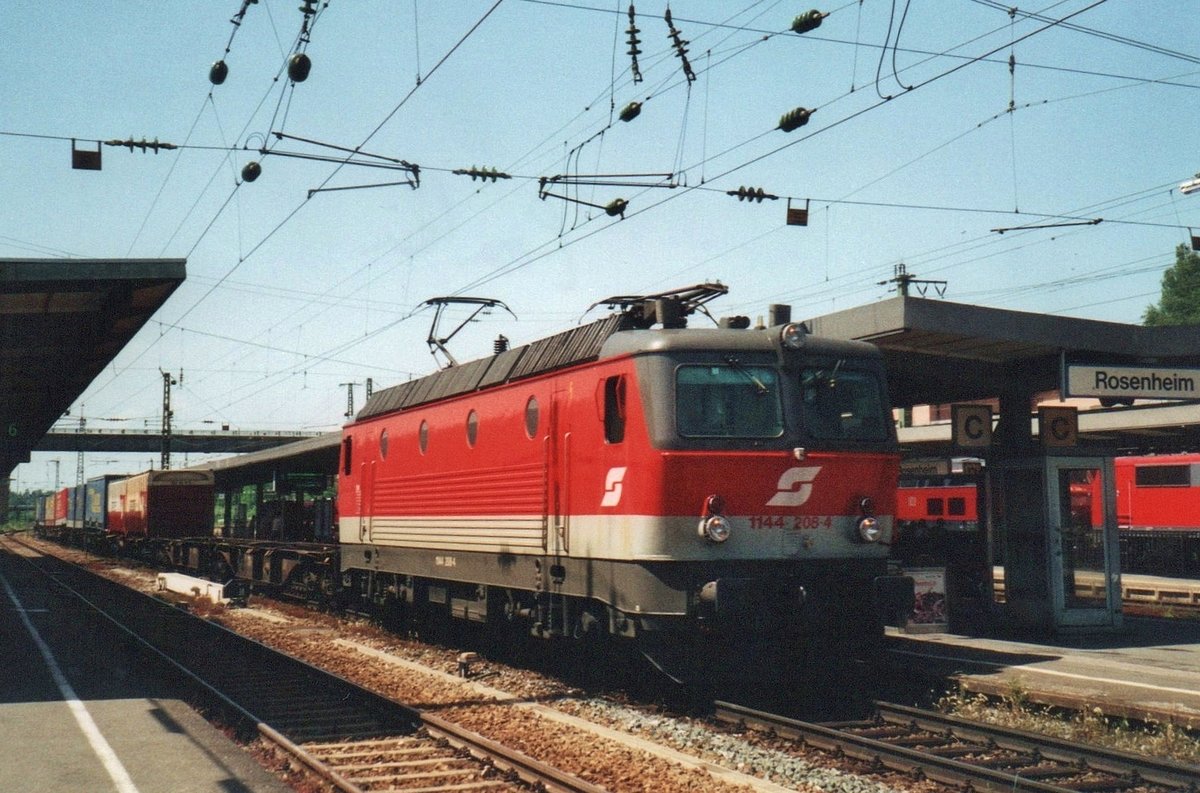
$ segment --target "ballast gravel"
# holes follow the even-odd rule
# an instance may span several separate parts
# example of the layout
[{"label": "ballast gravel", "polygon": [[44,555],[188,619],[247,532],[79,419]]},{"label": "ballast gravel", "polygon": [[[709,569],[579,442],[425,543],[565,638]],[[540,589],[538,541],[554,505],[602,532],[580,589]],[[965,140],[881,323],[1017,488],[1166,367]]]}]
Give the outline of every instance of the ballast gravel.
[{"label": "ballast gravel", "polygon": [[[248,609],[211,608],[208,617],[242,633],[414,707],[435,709],[437,715],[614,792],[688,793],[757,790],[838,793],[887,793],[933,789],[930,784],[891,775],[882,778],[894,786],[831,767],[839,760],[757,736],[734,734],[706,723],[592,696],[535,673],[483,661],[472,665],[470,680],[459,676],[457,651],[405,640],[369,624],[255,598]],[[122,583],[151,593],[156,590],[154,572],[126,568],[81,552],[46,543],[43,550],[87,566]]]}]

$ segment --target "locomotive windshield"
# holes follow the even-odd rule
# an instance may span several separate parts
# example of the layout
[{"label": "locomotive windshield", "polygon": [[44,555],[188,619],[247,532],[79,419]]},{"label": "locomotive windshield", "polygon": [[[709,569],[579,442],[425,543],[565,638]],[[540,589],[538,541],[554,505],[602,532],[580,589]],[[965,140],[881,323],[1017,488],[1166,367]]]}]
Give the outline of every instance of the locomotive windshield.
[{"label": "locomotive windshield", "polygon": [[783,435],[783,418],[778,371],[770,367],[750,366],[731,361],[726,365],[684,365],[676,368],[676,409],[677,431],[684,437],[773,438]]},{"label": "locomotive windshield", "polygon": [[883,441],[888,439],[887,412],[882,401],[880,385],[875,375],[869,372],[842,369],[840,362],[832,368],[803,368],[800,374],[802,416],[807,434],[819,440],[844,440]]}]

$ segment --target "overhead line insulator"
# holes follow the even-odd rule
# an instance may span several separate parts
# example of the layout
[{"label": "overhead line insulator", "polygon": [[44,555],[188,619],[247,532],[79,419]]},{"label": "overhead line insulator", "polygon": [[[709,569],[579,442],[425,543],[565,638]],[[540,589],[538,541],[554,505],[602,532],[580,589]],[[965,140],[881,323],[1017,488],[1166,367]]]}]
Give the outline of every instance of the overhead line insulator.
[{"label": "overhead line insulator", "polygon": [[303,50],[310,41],[311,24],[318,11],[316,7],[317,0],[300,0],[303,4],[297,8],[302,13],[304,18],[298,39],[297,50],[288,60],[287,71],[289,77],[295,84],[305,81],[309,75],[312,65],[312,61]]},{"label": "overhead line insulator", "polygon": [[634,84],[642,82],[642,77],[638,62],[637,57],[642,51],[639,47],[640,41],[637,35],[640,31],[637,27],[635,21],[636,16],[635,11],[634,4],[631,3],[628,8],[629,26],[627,30],[629,48],[628,53],[631,58],[631,71]]},{"label": "overhead line insulator", "polygon": [[676,56],[680,59],[682,69],[689,84],[695,81],[696,76],[687,57],[688,50],[685,46],[691,42],[687,40],[682,39],[680,31],[674,27],[671,12],[668,6],[665,12],[664,17],[669,29],[668,35],[671,40],[676,52]]},{"label": "overhead line insulator", "polygon": [[778,200],[780,196],[768,193],[761,187],[756,188],[741,186],[736,190],[725,191],[727,195],[737,197],[739,201],[748,201],[760,203],[764,200]]},{"label": "overhead line insulator", "polygon": [[820,26],[823,19],[829,15],[828,12],[823,13],[815,8],[809,11],[796,16],[792,22],[791,29],[794,33],[801,34],[809,32]]},{"label": "overhead line insulator", "polygon": [[604,209],[607,215],[611,217],[619,216],[623,219],[625,211],[628,205],[628,201],[621,198],[617,198],[605,205]]},{"label": "overhead line insulator", "polygon": [[288,75],[291,80],[297,83],[304,82],[309,75],[312,65],[311,59],[303,52],[297,52],[290,57],[287,68]]},{"label": "overhead line insulator", "polygon": [[499,171],[495,168],[477,168],[473,166],[469,169],[456,169],[451,172],[456,175],[469,175],[474,182],[477,178],[483,181],[490,181],[495,182],[499,179],[512,179],[511,175],[507,173]]},{"label": "overhead line insulator", "polygon": [[778,126],[779,129],[785,132],[790,132],[807,124],[811,116],[817,110],[798,107],[781,116]]},{"label": "overhead line insulator", "polygon": [[[233,39],[250,5],[257,4],[259,0],[243,0],[239,10],[230,21],[233,27],[225,49],[225,55],[229,54]],[[223,84],[227,77],[229,72],[228,66],[222,58],[211,64],[209,75],[210,82],[215,86]]]},{"label": "overhead line insulator", "polygon": [[629,122],[636,118],[641,113],[642,103],[637,101],[631,101],[619,112],[619,119],[624,122]]},{"label": "overhead line insulator", "polygon": [[105,145],[117,147],[118,146],[128,148],[131,153],[135,147],[143,152],[150,150],[157,154],[160,149],[165,150],[173,150],[179,148],[175,144],[163,142],[157,140],[151,141],[144,139],[137,141],[131,138],[124,140],[114,140],[105,141]]}]

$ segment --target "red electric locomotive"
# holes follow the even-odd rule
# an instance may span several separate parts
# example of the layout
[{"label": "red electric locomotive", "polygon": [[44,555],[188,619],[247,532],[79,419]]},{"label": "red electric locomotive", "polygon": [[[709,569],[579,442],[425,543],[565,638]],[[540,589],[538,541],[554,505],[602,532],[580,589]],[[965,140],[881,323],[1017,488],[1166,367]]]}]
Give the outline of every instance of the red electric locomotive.
[{"label": "red electric locomotive", "polygon": [[927,479],[906,482],[902,480],[898,491],[896,519],[898,523],[922,521],[929,523],[941,522],[959,524],[961,528],[975,528],[978,520],[976,504],[977,498],[977,486],[973,482],[959,482],[950,477],[935,481]]},{"label": "red electric locomotive", "polygon": [[663,294],[600,301],[622,311],[597,322],[378,392],[343,432],[338,501],[342,578],[367,599],[387,603],[418,618],[438,614],[480,622],[516,621],[542,637],[599,632],[651,640],[692,635],[781,635],[832,640],[880,636],[882,608],[911,599],[911,579],[886,575],[899,461],[880,354],[871,344],[814,339],[797,323],[750,329],[744,317],[711,329],[686,329],[686,317],[727,288],[708,284]]},{"label": "red electric locomotive", "polygon": [[1115,461],[1117,519],[1119,527],[1123,570],[1153,574],[1200,576],[1200,454],[1173,455],[1123,457]]}]

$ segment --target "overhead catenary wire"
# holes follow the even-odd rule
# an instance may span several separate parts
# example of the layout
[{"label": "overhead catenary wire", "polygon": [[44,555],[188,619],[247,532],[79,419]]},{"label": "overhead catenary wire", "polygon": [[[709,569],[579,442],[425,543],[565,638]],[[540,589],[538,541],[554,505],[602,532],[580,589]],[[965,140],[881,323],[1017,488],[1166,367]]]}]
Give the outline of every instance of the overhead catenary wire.
[{"label": "overhead catenary wire", "polygon": [[[882,99],[836,119],[822,127],[789,142],[780,145],[729,168],[709,181],[715,181],[777,154],[800,143],[827,132],[882,106],[893,99]],[[589,238],[606,228],[602,227],[585,233],[574,239],[560,243],[558,247],[551,251],[516,258],[465,285],[462,290],[475,289],[499,277],[510,274],[569,245]],[[906,96],[923,87],[960,71],[967,66],[991,56],[1009,44],[1004,44],[914,84],[911,90],[900,96]],[[637,216],[699,188],[699,185],[681,188],[645,208],[636,210],[626,215],[627,218]],[[1016,41],[1024,40],[1054,27],[1056,23],[1049,23],[1016,39]],[[1095,1],[1063,18],[1068,19],[1103,4],[1106,0]]]},{"label": "overhead catenary wire", "polygon": [[[440,225],[436,227],[438,228],[442,227],[440,226]],[[705,159],[706,159],[706,158],[705,157]]]},{"label": "overhead catenary wire", "polygon": [[[304,200],[298,204],[255,245],[235,262],[219,279],[175,320],[180,322],[202,303],[231,275],[251,256],[260,249],[297,215],[310,199],[307,195]],[[426,79],[438,70],[504,1],[497,0],[484,14],[442,57],[431,69]],[[410,99],[421,86],[413,87],[371,132],[364,138],[359,147],[365,146]],[[193,252],[224,211],[241,183],[237,183],[229,195],[192,246]],[[131,363],[136,362],[152,348],[163,336],[159,335],[135,357]],[[112,378],[99,386],[90,396],[94,396],[116,380],[120,373],[116,372]],[[319,186],[324,188],[342,168],[340,163]]]}]

